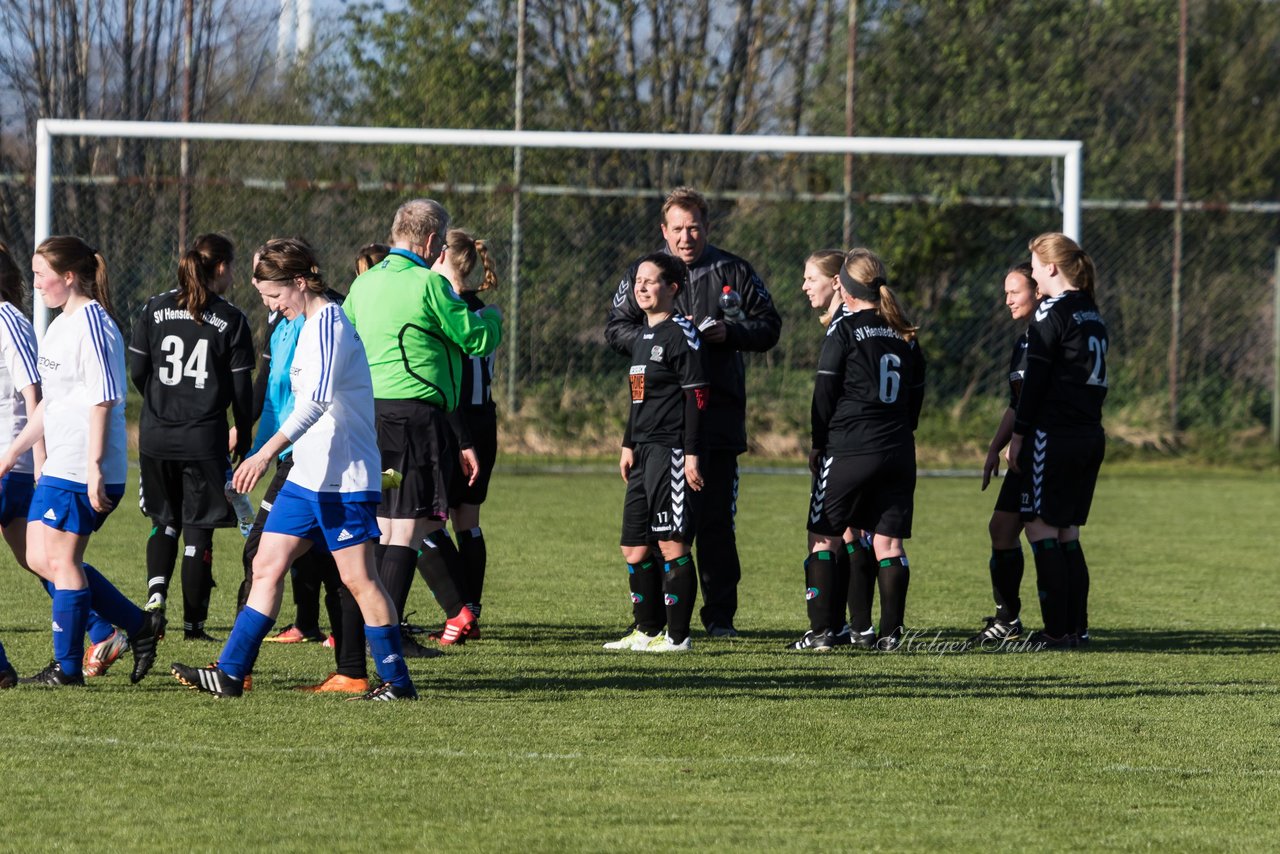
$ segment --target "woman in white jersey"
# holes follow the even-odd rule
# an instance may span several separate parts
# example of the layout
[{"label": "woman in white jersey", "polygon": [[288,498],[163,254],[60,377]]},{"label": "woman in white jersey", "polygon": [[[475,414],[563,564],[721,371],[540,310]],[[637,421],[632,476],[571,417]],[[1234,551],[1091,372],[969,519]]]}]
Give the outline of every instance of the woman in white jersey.
[{"label": "woman in white jersey", "polygon": [[53,584],[53,662],[28,681],[51,686],[83,685],[83,636],[91,608],[127,633],[134,652],[133,683],[140,681],[151,667],[164,626],[163,615],[144,613],[83,559],[90,535],[101,526],[124,493],[126,466],[124,407],[124,345],[110,311],[106,259],[77,237],[55,236],[42,241],[31,261],[35,287],[48,307],[62,309],[44,334],[38,365],[44,398],[29,415],[26,426],[0,457],[0,475],[8,475],[43,435],[47,456],[27,514],[26,555],[31,570]]},{"label": "woman in white jersey", "polygon": [[222,697],[241,696],[244,676],[251,672],[259,650],[279,611],[283,576],[295,559],[314,546],[331,552],[344,584],[355,598],[365,619],[365,634],[382,684],[360,697],[371,700],[410,700],[418,698],[402,656],[398,613],[374,569],[373,547],[380,535],[375,513],[381,494],[380,455],[376,441],[372,384],[363,345],[341,308],[325,296],[325,286],[310,248],[297,241],[266,244],[253,273],[265,299],[288,319],[305,316],[290,371],[295,399],[294,410],[266,444],[241,464],[232,479],[236,491],[251,492],[272,460],[292,443],[294,463],[268,514],[253,565],[253,579],[248,598],[215,665],[198,669],[175,662],[172,674],[187,687]]}]

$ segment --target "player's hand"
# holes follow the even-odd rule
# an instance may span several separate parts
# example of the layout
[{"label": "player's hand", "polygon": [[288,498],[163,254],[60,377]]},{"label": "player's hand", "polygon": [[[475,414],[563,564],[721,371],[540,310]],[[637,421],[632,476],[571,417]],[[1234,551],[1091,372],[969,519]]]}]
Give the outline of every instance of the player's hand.
[{"label": "player's hand", "polygon": [[809,468],[811,473],[815,475],[818,473],[822,458],[823,458],[823,451],[816,449],[810,450],[809,459]]},{"label": "player's hand", "polygon": [[250,493],[264,474],[269,464],[270,458],[259,453],[244,460],[236,469],[232,478],[232,485],[235,491],[245,494]]},{"label": "player's hand", "polygon": [[233,457],[236,455],[237,437],[237,429],[233,426],[229,428],[228,454]]},{"label": "player's hand", "polygon": [[1021,435],[1015,433],[1011,438],[1005,452],[1008,472],[1021,473],[1017,461],[1020,454],[1023,438]]},{"label": "player's hand", "polygon": [[88,472],[87,485],[87,491],[91,506],[97,513],[105,513],[113,507],[114,503],[107,497],[105,485],[100,466],[91,465]]},{"label": "player's hand", "polygon": [[982,491],[986,490],[993,476],[998,475],[999,471],[999,449],[991,448],[988,452],[983,470]]},{"label": "player's hand", "polygon": [[685,466],[684,464],[686,480],[690,487],[695,491],[701,491],[704,485],[704,481],[700,473],[698,462],[698,457],[695,455],[685,455]]},{"label": "player's hand", "polygon": [[699,334],[702,339],[715,344],[723,343],[727,337],[727,330],[723,321],[715,320],[703,327]]},{"label": "player's hand", "polygon": [[479,467],[478,456],[474,448],[467,448],[460,451],[460,462],[462,467],[462,471],[467,480],[467,486],[474,486],[479,473]]},{"label": "player's hand", "polygon": [[634,454],[632,449],[624,447],[621,453],[619,465],[620,473],[622,478],[626,483],[629,479],[629,474],[634,464]]}]

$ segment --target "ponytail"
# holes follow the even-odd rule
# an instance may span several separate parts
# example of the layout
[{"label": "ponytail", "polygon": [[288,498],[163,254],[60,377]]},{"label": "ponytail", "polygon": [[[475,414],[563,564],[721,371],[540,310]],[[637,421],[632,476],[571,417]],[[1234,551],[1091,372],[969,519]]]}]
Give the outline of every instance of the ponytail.
[{"label": "ponytail", "polygon": [[1096,272],[1093,260],[1075,241],[1061,233],[1052,232],[1039,235],[1028,243],[1028,249],[1044,263],[1056,265],[1063,276],[1073,287],[1085,293],[1091,300],[1095,299]]},{"label": "ponytail", "polygon": [[220,266],[233,264],[234,258],[234,246],[228,238],[219,234],[207,234],[197,237],[191,249],[182,256],[178,269],[178,289],[177,304],[187,311],[196,324],[202,324],[204,311],[209,302],[210,284],[217,275]]},{"label": "ponytail", "polygon": [[879,288],[879,299],[877,303],[876,312],[885,320],[888,325],[901,335],[904,340],[910,342],[916,339],[919,327],[911,323],[903,311],[900,304],[891,288],[883,282]]},{"label": "ponytail", "polygon": [[864,248],[856,248],[847,253],[844,264],[839,271],[843,289],[854,297],[864,299],[874,304],[876,313],[907,342],[915,340],[919,327],[912,324],[906,316],[892,289],[888,286],[886,270],[882,261],[874,252]]},{"label": "ponytail", "polygon": [[474,290],[481,291],[497,288],[498,280],[495,265],[484,241],[475,239],[467,232],[461,229],[451,229],[446,233],[445,248],[450,255],[450,260],[463,285],[479,261],[482,266],[483,274],[481,284]]},{"label": "ponytail", "polygon": [[76,284],[84,296],[99,303],[112,319],[116,320],[114,310],[110,300],[109,278],[105,258],[97,251],[80,238],[73,236],[51,236],[40,243],[35,252],[43,257],[53,271],[59,275],[73,274]]},{"label": "ponytail", "polygon": [[110,292],[107,265],[105,259],[100,253],[95,251],[93,255],[96,265],[92,293],[85,293],[92,299],[96,300],[114,321],[116,316],[110,297]]},{"label": "ponytail", "polygon": [[482,291],[493,289],[497,287],[498,281],[495,265],[488,251],[484,241],[477,239],[474,244],[483,268],[483,274],[481,284],[477,290]]}]

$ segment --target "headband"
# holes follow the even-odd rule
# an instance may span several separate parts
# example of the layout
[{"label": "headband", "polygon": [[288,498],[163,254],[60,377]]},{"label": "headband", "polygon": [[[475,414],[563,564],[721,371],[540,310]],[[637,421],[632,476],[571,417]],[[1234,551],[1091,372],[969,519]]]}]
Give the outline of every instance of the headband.
[{"label": "headband", "polygon": [[887,281],[882,277],[876,276],[868,286],[857,281],[849,275],[842,265],[839,271],[839,279],[844,289],[851,297],[877,303],[880,299],[879,287],[887,285]]}]

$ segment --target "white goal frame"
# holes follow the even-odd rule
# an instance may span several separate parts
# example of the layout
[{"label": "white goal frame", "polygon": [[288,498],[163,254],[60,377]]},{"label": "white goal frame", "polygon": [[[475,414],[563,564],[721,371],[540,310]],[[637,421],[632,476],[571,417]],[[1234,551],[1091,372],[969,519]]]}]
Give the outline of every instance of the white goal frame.
[{"label": "white goal frame", "polygon": [[[36,129],[34,240],[37,245],[50,235],[52,211],[52,142],[57,135],[113,138],[444,146],[532,148],[790,153],[1025,157],[1062,158],[1062,233],[1080,240],[1083,145],[1081,141],[810,136],[619,133],[383,128],[343,126],[317,126],[40,119]],[[33,292],[33,318],[37,338],[42,338],[48,323],[48,310]]]}]

